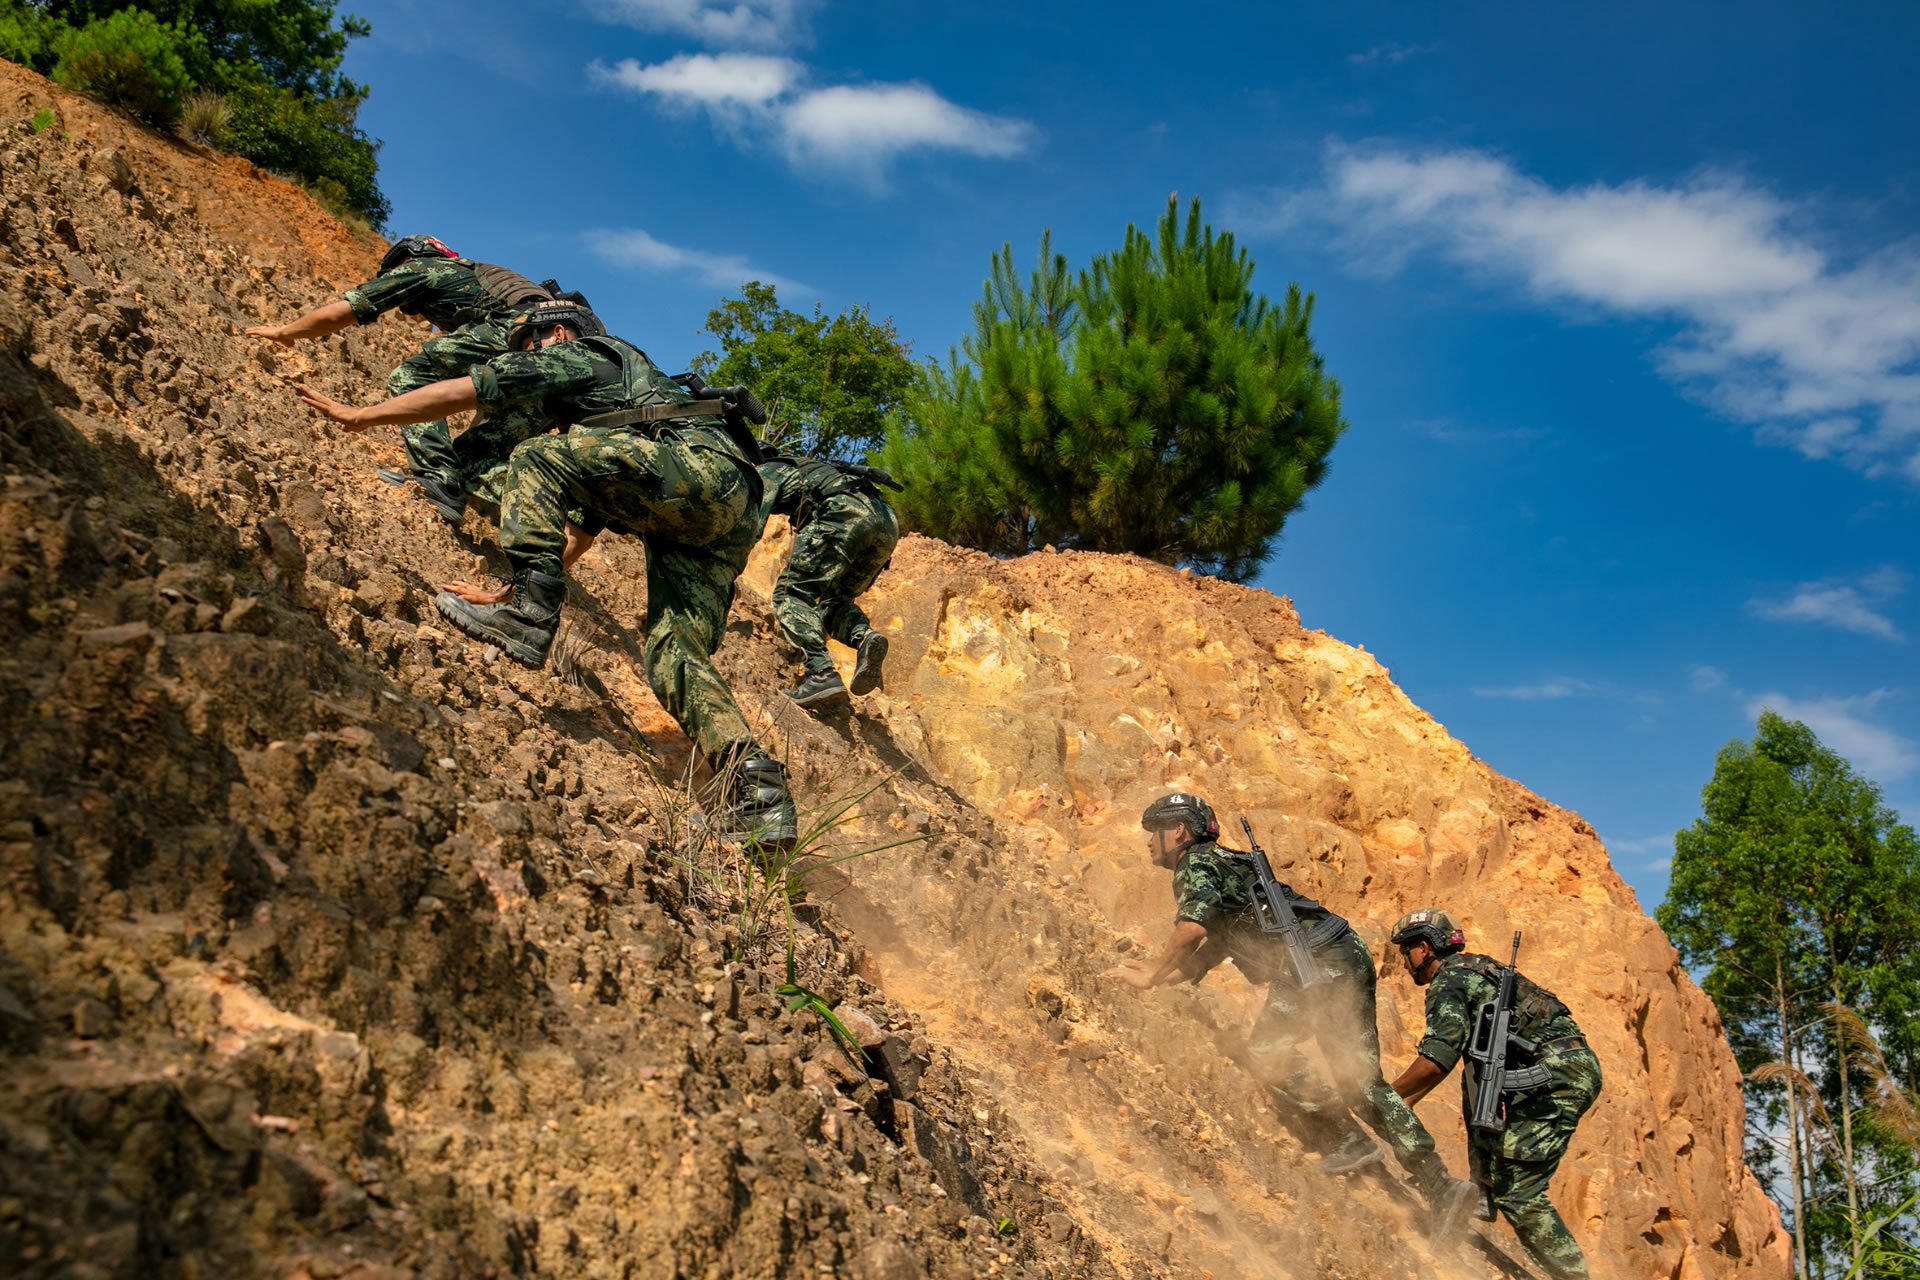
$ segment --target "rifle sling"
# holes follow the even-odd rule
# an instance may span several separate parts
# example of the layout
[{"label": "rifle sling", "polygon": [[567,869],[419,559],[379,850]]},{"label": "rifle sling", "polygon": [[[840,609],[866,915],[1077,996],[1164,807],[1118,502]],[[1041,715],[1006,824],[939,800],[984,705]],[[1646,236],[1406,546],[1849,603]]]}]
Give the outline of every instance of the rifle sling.
[{"label": "rifle sling", "polygon": [[686,419],[698,416],[724,416],[726,405],[723,400],[712,399],[677,403],[645,406],[641,408],[615,411],[593,415],[581,421],[578,425],[590,428],[611,428],[665,421]]}]

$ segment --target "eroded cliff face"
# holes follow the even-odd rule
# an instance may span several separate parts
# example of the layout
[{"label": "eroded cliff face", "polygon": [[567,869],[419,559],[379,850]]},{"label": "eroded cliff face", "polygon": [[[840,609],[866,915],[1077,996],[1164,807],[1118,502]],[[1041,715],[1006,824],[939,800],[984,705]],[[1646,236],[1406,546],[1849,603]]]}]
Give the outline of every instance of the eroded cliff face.
[{"label": "eroded cliff face", "polygon": [[[1397,1176],[1320,1180],[1230,1057],[1256,995],[1230,973],[1144,998],[1098,981],[1117,955],[1157,943],[1169,920],[1166,877],[1145,866],[1134,816],[1160,790],[1187,785],[1254,819],[1282,874],[1349,914],[1372,942],[1409,905],[1444,901],[1483,942],[1526,929],[1528,965],[1570,1002],[1605,1063],[1609,1083],[1554,1192],[1603,1277],[1784,1275],[1778,1220],[1741,1164],[1739,1087],[1712,1013],[1582,823],[1487,770],[1403,697],[1369,656],[1300,626],[1285,601],[1121,558],[1041,555],[1008,564],[909,538],[869,604],[894,641],[886,692],[816,721],[778,696],[797,672],[778,651],[765,602],[785,536],[776,526],[743,583],[720,664],[752,717],[787,747],[804,800],[866,794],[835,848],[914,843],[817,869],[796,926],[797,976],[848,1013],[873,1052],[864,1070],[782,997],[779,936],[738,962],[737,896],[687,870],[745,871],[687,835],[673,787],[688,747],[645,689],[635,632],[645,603],[638,545],[609,537],[579,568],[568,663],[526,672],[438,624],[429,594],[444,579],[503,568],[484,518],[458,532],[372,474],[401,457],[393,434],[334,435],[298,408],[295,379],[364,402],[425,331],[394,319],[289,353],[260,347],[238,329],[298,313],[366,277],[380,252],[253,167],[141,132],[9,64],[0,64],[0,123],[59,105],[55,129],[0,131],[0,874],[0,1250],[30,1275],[1155,1276],[1414,1276],[1516,1273],[1504,1226],[1441,1260],[1422,1244],[1418,1206]],[[1420,1025],[1415,991],[1383,965],[1383,1042],[1397,1066]],[[1460,1123],[1450,1096],[1423,1111],[1457,1166]]]}]

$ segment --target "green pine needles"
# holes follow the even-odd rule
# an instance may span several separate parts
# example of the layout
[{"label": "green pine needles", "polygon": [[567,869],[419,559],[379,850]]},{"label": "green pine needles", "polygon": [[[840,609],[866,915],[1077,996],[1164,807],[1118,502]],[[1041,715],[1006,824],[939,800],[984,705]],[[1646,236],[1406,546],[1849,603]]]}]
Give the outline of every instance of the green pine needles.
[{"label": "green pine needles", "polygon": [[1013,270],[1010,247],[995,255],[971,334],[944,367],[931,364],[905,418],[895,421],[876,460],[909,486],[895,502],[906,527],[1002,555],[1020,555],[1046,545],[1130,553],[1243,582],[1267,560],[1288,515],[1326,475],[1328,454],[1344,429],[1338,383],[1328,375],[1307,334],[1313,299],[1292,285],[1279,306],[1251,289],[1254,264],[1232,236],[1203,222],[1197,197],[1182,218],[1172,197],[1152,237],[1129,225],[1123,246],[1074,276],[1043,234],[1038,268],[1023,283]]}]

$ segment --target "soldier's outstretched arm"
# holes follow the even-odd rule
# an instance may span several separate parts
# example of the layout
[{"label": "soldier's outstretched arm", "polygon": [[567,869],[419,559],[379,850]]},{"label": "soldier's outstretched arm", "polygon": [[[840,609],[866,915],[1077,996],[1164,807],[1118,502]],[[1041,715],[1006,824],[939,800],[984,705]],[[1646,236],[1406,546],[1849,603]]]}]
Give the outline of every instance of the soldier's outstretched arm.
[{"label": "soldier's outstretched arm", "polygon": [[358,408],[335,400],[307,384],[297,385],[298,396],[307,405],[350,432],[357,433],[378,425],[404,425],[434,421],[450,414],[472,410],[477,407],[475,384],[469,375],[436,382],[374,405]]},{"label": "soldier's outstretched arm", "polygon": [[267,339],[287,346],[298,341],[328,336],[355,325],[357,321],[350,303],[344,299],[337,299],[312,310],[293,321],[280,325],[253,326],[244,330],[247,335]]},{"label": "soldier's outstretched arm", "polygon": [[1205,926],[1192,921],[1180,921],[1175,927],[1161,956],[1151,967],[1141,962],[1125,962],[1104,972],[1101,976],[1117,980],[1140,989],[1146,989],[1182,978],[1188,963],[1206,940],[1207,931]]},{"label": "soldier's outstretched arm", "polygon": [[1445,1078],[1447,1070],[1426,1056],[1416,1056],[1413,1062],[1390,1085],[1409,1106],[1417,1103]]}]

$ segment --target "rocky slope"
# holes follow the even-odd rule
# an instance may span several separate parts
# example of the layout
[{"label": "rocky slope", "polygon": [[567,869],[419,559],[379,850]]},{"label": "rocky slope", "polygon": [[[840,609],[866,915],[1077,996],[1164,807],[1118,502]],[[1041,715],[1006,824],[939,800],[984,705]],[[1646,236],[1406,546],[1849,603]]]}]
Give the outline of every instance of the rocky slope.
[{"label": "rocky slope", "polygon": [[[1316,1180],[1229,1056],[1254,994],[1230,975],[1141,998],[1094,975],[1165,931],[1167,885],[1142,860],[1137,809],[1167,786],[1193,786],[1256,821],[1282,873],[1350,915],[1373,943],[1410,903],[1444,900],[1482,940],[1524,927],[1530,961],[1575,1008],[1610,1078],[1555,1187],[1603,1277],[1784,1275],[1779,1222],[1740,1161],[1739,1083],[1713,1014],[1581,821],[1492,773],[1401,695],[1371,657],[1302,627],[1284,600],[1121,558],[1041,555],[1008,564],[909,538],[869,608],[895,638],[887,692],[818,722],[794,713],[764,605],[783,539],[774,529],[744,584],[721,663],[750,711],[786,744],[806,798],[858,800],[828,852],[910,843],[816,869],[795,925],[796,977],[842,1010],[869,1050],[863,1066],[781,995],[783,939],[740,917],[742,867],[688,833],[678,778],[687,748],[645,689],[632,630],[644,605],[637,545],[609,538],[581,565],[566,663],[529,673],[436,625],[428,594],[444,578],[501,568],[484,519],[458,533],[372,475],[400,455],[392,435],[334,436],[298,409],[296,378],[363,401],[424,332],[397,319],[285,354],[244,340],[242,325],[293,315],[364,277],[379,253],[255,168],[139,131],[13,66],[0,63],[0,123],[58,104],[55,127],[0,132],[0,873],[0,1250],[29,1275],[1160,1276],[1391,1276],[1518,1273],[1504,1226],[1446,1260],[1427,1256],[1411,1197],[1396,1179]],[[1383,1041],[1393,1064],[1405,1062],[1420,1018],[1411,986],[1383,969]],[[1423,1111],[1457,1162],[1461,1123],[1445,1089]]]}]

